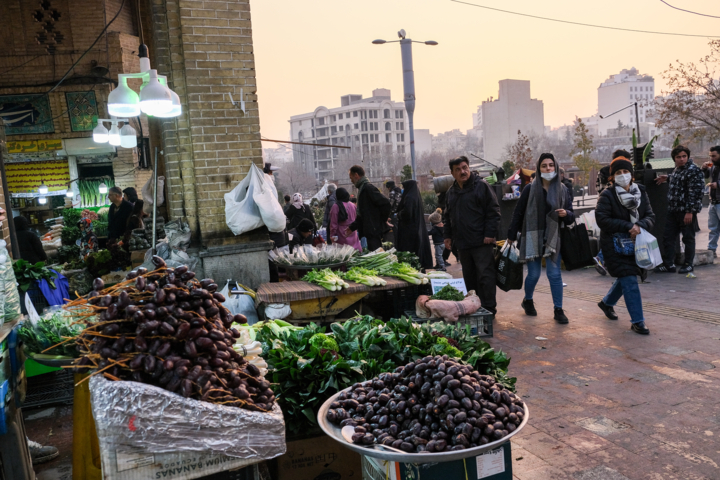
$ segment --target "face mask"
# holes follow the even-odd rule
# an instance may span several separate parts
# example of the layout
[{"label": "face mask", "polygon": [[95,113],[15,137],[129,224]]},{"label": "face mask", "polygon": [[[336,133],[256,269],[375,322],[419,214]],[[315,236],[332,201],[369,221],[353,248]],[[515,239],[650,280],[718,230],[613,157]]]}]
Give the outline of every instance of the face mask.
[{"label": "face mask", "polygon": [[625,187],[629,185],[633,176],[629,173],[626,174],[616,174],[615,177],[615,182],[618,186],[623,187]]},{"label": "face mask", "polygon": [[551,180],[555,178],[556,174],[556,172],[552,171],[554,172],[541,173],[541,175],[542,179],[550,181]]}]

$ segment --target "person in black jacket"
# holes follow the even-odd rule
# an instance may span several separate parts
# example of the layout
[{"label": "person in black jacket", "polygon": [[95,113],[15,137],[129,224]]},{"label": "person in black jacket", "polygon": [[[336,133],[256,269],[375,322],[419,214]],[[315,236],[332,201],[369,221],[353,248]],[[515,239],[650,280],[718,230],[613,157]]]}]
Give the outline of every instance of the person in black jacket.
[{"label": "person in black jacket", "polygon": [[362,166],[354,165],[349,172],[349,178],[358,190],[357,203],[357,219],[347,228],[346,235],[357,230],[360,238],[365,237],[367,242],[367,248],[372,251],[382,247],[382,235],[390,228],[387,224],[391,209],[389,199],[382,194],[377,187],[371,184],[365,176],[365,172]]},{"label": "person in black jacket", "polygon": [[123,191],[118,187],[111,187],[108,192],[108,198],[112,204],[110,207],[108,217],[108,245],[115,243],[123,238],[125,233],[128,220],[133,211],[133,205],[129,202],[123,199]]},{"label": "person in black jacket", "polygon": [[296,228],[303,219],[309,220],[313,226],[313,231],[317,231],[317,227],[312,210],[309,205],[304,204],[302,195],[299,193],[295,193],[292,198],[292,204],[288,207],[286,215],[288,222],[287,229],[290,230]]},{"label": "person in black jacket", "polygon": [[571,201],[573,201],[574,197],[573,186],[573,180],[565,177],[565,169],[561,167],[560,169],[561,181],[563,185],[567,188]]},{"label": "person in black jacket", "polygon": [[563,285],[561,272],[560,235],[560,224],[572,225],[575,219],[572,204],[572,200],[566,188],[562,183],[558,174],[558,166],[553,155],[549,153],[543,153],[538,160],[536,170],[536,178],[531,184],[526,185],[516,206],[508,233],[508,241],[516,241],[520,232],[520,263],[527,263],[528,271],[525,281],[525,296],[521,305],[525,311],[526,315],[533,316],[537,315],[533,300],[534,290],[541,275],[542,259],[546,258],[546,269],[554,306],[554,319],[561,324],[567,324],[569,321],[562,308],[563,296]]},{"label": "person in black jacket", "polygon": [[288,232],[289,243],[288,244],[290,252],[292,253],[295,246],[302,245],[313,245],[313,234],[315,227],[315,225],[307,219],[303,219],[298,223],[297,227]]},{"label": "person in black jacket", "polygon": [[655,219],[645,188],[632,182],[632,164],[627,158],[617,157],[610,165],[611,177],[613,185],[605,189],[599,197],[595,214],[597,223],[601,230],[600,243],[607,270],[616,280],[608,293],[598,305],[607,317],[612,320],[619,319],[613,308],[621,296],[624,296],[626,305],[631,317],[633,331],[640,334],[649,334],[649,329],[645,326],[640,291],[638,285],[637,276],[642,274],[642,270],[637,266],[635,255],[624,255],[617,252],[614,244],[615,238],[627,237],[634,238],[641,232],[641,228],[649,231],[654,227]]},{"label": "person in black jacket", "polygon": [[455,181],[448,191],[446,198],[446,206],[443,217],[445,245],[446,250],[457,246],[467,291],[474,290],[481,300],[482,307],[495,314],[497,310],[496,293],[496,276],[493,252],[500,221],[500,206],[491,187],[475,173],[470,171],[468,159],[464,155],[450,161],[449,166]]},{"label": "person in black jacket", "polygon": [[47,261],[48,257],[37,234],[29,229],[29,222],[25,216],[18,216],[13,219],[16,232],[17,243],[19,247],[21,259],[25,260],[32,264],[42,261]]},{"label": "person in black jacket", "polygon": [[423,269],[430,269],[433,265],[433,257],[425,223],[424,215],[423,202],[417,185],[417,181],[413,180],[408,180],[402,183],[404,191],[398,206],[398,231],[396,248],[399,251],[411,252],[418,256],[420,264]]}]

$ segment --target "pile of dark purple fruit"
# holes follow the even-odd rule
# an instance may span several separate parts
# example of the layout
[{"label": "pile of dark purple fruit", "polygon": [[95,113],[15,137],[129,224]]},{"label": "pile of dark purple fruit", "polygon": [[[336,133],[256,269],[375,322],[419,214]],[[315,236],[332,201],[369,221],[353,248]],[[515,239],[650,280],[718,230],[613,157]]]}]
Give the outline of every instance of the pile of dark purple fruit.
[{"label": "pile of dark purple fruit", "polygon": [[66,308],[85,320],[86,327],[76,340],[82,356],[76,366],[89,367],[111,380],[128,380],[154,385],[190,398],[257,411],[271,411],[275,398],[269,383],[262,377],[258,368],[248,362],[232,347],[241,333],[230,325],[247,321],[243,315],[233,315],[223,304],[225,299],[212,279],[198,280],[186,266],[168,268],[162,258],[155,256],[153,262],[157,269],[149,272],[144,267],[128,273],[125,281],[106,289],[102,279],[95,279],[91,293],[68,304]]},{"label": "pile of dark purple fruit", "polygon": [[377,443],[394,447],[409,453],[453,451],[476,447],[501,439],[517,429],[524,417],[524,405],[521,399],[498,383],[490,376],[483,375],[445,355],[420,359],[403,367],[398,367],[394,373],[383,373],[373,380],[355,384],[350,391],[341,393],[331,405],[326,418],[332,423],[343,427],[348,425],[356,427],[352,442],[362,445]]}]

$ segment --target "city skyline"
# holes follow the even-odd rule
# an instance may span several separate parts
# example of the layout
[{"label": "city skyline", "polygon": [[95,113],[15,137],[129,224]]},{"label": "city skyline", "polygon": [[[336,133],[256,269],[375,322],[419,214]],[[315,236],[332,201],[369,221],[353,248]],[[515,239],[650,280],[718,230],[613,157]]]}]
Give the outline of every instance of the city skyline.
[{"label": "city skyline", "polygon": [[[530,80],[532,97],[545,102],[545,124],[555,127],[571,123],[575,116],[589,116],[597,112],[597,87],[611,75],[632,67],[655,78],[657,95],[666,89],[661,73],[674,61],[695,61],[708,52],[708,38],[643,34],[570,25],[511,15],[444,0],[399,0],[388,2],[369,0],[358,5],[320,0],[311,3],[280,0],[252,4],[261,133],[266,138],[289,139],[289,117],[323,105],[332,109],[342,94],[366,94],[376,88],[390,88],[394,101],[402,101],[402,80],[399,44],[371,45],[373,39],[395,40],[402,27],[413,40],[436,40],[439,46],[414,45],[414,65],[417,95],[416,128],[428,129],[435,134],[455,129],[472,129],[472,115],[484,100],[497,97],[497,82],[504,79]],[[540,5],[528,0],[520,0],[510,5],[498,0],[476,0],[478,4],[557,19],[610,26],[677,33],[715,34],[718,20],[674,10],[657,0],[631,4],[613,0],[590,6],[569,0],[553,0]],[[707,0],[684,0],[680,7],[708,14],[720,14],[720,8]]]}]

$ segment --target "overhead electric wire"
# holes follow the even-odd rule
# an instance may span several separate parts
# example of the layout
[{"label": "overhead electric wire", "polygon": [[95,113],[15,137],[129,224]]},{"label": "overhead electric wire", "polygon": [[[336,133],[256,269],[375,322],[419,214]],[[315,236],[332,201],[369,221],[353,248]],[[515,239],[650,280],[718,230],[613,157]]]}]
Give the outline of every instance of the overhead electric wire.
[{"label": "overhead electric wire", "polygon": [[677,7],[670,4],[664,0],[660,0],[661,2],[670,7],[677,10],[697,15],[707,17],[720,19],[720,16],[717,16],[701,13],[688,10]]},{"label": "overhead electric wire", "polygon": [[40,54],[23,63],[20,65],[11,68],[2,72],[0,72],[0,75],[4,75],[10,72],[22,67],[36,59],[41,57],[45,55],[41,54]]},{"label": "overhead electric wire", "polygon": [[449,0],[453,2],[466,5],[489,10],[536,19],[581,26],[604,29],[615,30],[638,33],[676,36],[709,38],[720,38],[720,36],[700,35],[679,33],[665,32],[649,31],[625,28],[590,24],[551,18],[511,11],[463,1],[459,0]]}]

